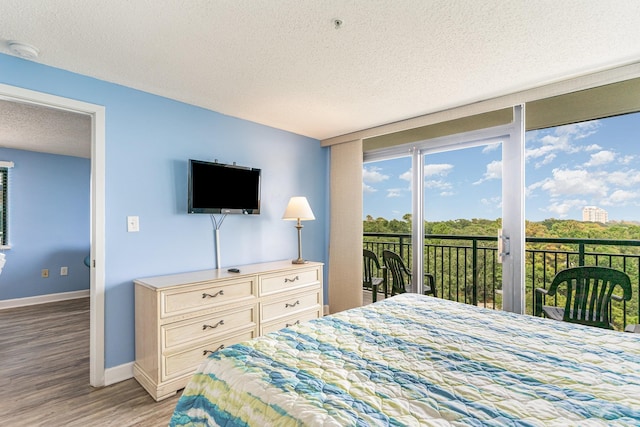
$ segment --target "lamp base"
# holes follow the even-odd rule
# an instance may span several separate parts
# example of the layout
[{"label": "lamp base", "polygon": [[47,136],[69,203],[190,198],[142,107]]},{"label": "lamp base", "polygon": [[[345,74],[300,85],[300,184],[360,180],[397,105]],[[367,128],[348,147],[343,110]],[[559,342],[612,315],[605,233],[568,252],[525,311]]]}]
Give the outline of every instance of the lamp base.
[{"label": "lamp base", "polygon": [[308,261],[303,259],[299,258],[300,259],[292,260],[292,264],[304,264],[308,263]]}]

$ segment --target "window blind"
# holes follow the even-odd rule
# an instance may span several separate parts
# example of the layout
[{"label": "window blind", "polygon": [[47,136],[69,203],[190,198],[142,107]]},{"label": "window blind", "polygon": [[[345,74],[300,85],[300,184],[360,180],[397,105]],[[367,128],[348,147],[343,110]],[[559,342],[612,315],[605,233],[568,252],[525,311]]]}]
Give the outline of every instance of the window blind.
[{"label": "window blind", "polygon": [[526,130],[533,130],[603,118],[640,111],[640,78],[628,80],[556,96],[528,102],[526,104],[526,118],[525,122]]}]

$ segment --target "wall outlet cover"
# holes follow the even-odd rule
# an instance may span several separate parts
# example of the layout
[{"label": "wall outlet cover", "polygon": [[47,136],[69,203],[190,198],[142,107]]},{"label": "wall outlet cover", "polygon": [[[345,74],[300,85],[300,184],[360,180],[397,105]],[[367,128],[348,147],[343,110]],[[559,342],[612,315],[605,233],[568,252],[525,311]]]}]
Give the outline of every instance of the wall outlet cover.
[{"label": "wall outlet cover", "polygon": [[127,231],[130,232],[139,232],[139,217],[137,216],[127,216]]}]

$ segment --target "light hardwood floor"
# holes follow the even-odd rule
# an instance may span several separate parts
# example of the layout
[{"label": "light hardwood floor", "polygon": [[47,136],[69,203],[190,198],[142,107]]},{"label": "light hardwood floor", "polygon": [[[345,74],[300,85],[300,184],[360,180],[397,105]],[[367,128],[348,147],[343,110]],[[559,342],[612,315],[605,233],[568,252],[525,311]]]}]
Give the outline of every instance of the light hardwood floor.
[{"label": "light hardwood floor", "polygon": [[156,403],[135,380],[131,379],[103,388],[94,388],[89,385],[89,299],[85,298],[73,300],[12,309],[0,310],[0,426],[7,426],[167,426],[178,399],[178,395]]},{"label": "light hardwood floor", "polygon": [[[106,426],[141,426],[146,427],[167,426],[180,394],[156,403],[135,380],[131,379],[103,388],[94,388],[89,385],[89,298],[79,299],[10,309],[0,310],[0,426],[63,426],[67,427]],[[371,291],[363,291],[364,304],[371,303]],[[385,299],[383,294],[378,296],[378,300]]]}]

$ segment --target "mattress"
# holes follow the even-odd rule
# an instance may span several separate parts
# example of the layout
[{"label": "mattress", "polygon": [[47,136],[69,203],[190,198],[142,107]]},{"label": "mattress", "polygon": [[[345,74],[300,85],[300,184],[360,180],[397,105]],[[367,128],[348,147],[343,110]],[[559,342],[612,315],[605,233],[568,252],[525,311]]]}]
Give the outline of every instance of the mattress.
[{"label": "mattress", "polygon": [[402,294],[383,301],[311,321],[226,348],[211,355],[198,369],[183,392],[170,422],[171,426],[217,425],[222,426],[415,426],[421,425],[492,426],[640,426],[640,335],[592,328],[574,324],[480,308],[417,294]]}]

